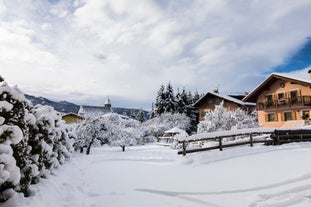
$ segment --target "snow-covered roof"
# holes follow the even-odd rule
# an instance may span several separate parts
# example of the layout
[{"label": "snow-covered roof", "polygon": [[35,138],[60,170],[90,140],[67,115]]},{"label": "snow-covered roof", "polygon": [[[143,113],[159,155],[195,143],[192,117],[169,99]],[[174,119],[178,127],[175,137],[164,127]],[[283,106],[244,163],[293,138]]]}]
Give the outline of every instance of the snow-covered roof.
[{"label": "snow-covered roof", "polygon": [[63,114],[62,117],[69,116],[74,116],[78,118],[84,118],[82,117],[77,114],[70,112],[71,113]]},{"label": "snow-covered roof", "polygon": [[173,128],[166,131],[164,132],[167,133],[177,133],[175,134],[180,133],[186,133],[184,130],[180,129],[177,127],[173,127]]},{"label": "snow-covered roof", "polygon": [[247,102],[242,101],[238,99],[225,94],[221,94],[212,92],[207,92],[204,96],[199,99],[195,104],[194,102],[194,106],[195,106],[203,100],[204,100],[206,96],[211,95],[216,96],[220,98],[237,104],[243,106],[253,106],[257,105],[255,103]]},{"label": "snow-covered roof", "polygon": [[78,113],[78,115],[86,117],[87,116],[98,116],[96,117],[102,116],[108,113],[110,113],[113,111],[109,108],[97,106],[87,106],[83,105],[82,107],[81,105]]},{"label": "snow-covered roof", "polygon": [[255,98],[260,92],[262,88],[269,84],[275,83],[274,82],[275,79],[279,79],[294,82],[299,83],[303,85],[306,85],[311,86],[311,80],[298,78],[291,76],[278,73],[272,73],[265,79],[255,88],[242,100],[245,101],[251,101],[255,102]]}]

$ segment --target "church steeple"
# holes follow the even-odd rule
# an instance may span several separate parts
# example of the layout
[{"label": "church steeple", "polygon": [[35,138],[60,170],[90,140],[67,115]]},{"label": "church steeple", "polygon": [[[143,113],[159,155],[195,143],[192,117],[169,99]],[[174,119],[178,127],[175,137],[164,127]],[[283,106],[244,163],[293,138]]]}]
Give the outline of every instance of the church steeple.
[{"label": "church steeple", "polygon": [[107,97],[105,102],[104,105],[105,108],[110,109],[111,107],[111,103],[109,97]]}]

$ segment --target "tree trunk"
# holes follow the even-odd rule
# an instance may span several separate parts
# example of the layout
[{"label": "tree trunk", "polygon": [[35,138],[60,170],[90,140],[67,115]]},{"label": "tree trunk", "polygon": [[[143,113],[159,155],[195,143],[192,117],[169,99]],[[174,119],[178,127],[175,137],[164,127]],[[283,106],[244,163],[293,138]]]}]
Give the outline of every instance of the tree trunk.
[{"label": "tree trunk", "polygon": [[93,143],[94,139],[92,139],[88,146],[86,151],[86,155],[89,155],[90,154],[90,150]]}]

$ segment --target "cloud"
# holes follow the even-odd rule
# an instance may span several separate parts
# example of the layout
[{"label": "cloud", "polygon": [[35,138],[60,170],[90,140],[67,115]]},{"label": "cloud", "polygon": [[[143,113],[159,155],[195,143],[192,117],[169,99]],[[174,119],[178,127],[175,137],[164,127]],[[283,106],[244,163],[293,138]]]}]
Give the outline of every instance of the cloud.
[{"label": "cloud", "polygon": [[[271,68],[281,64],[295,53],[307,40],[311,32],[311,26],[305,23],[311,19],[311,4],[310,0],[293,1],[289,0],[283,1],[256,0],[248,1],[231,1],[227,0],[209,1],[204,0],[192,1],[188,0],[172,1],[136,0],[131,1],[113,0],[38,1],[28,0],[25,4],[18,0],[0,1],[0,56],[1,72],[10,83],[19,85],[24,91],[64,98],[81,103],[93,104],[90,101],[104,100],[107,95],[118,100],[129,100],[144,104],[142,107],[149,108],[155,97],[160,85],[171,81],[174,86],[203,92],[214,89],[218,84],[221,92],[234,93],[252,90],[268,73],[273,72]],[[117,106],[126,106],[126,101],[116,102]],[[144,105],[149,101],[150,105]]]}]

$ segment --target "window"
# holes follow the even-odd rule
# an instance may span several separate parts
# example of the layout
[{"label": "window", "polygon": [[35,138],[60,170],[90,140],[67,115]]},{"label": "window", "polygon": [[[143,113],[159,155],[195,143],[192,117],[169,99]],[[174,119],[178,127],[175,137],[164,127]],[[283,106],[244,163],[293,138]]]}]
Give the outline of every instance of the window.
[{"label": "window", "polygon": [[268,120],[266,121],[270,122],[275,121],[275,114],[273,113],[269,113],[268,115],[267,113],[267,118]]},{"label": "window", "polygon": [[290,96],[292,103],[299,101],[298,100],[298,91],[296,90],[292,90],[294,91],[290,91]]},{"label": "window", "polygon": [[304,120],[309,120],[310,118],[310,111],[303,111],[302,113],[302,117],[300,117]]},{"label": "window", "polygon": [[272,105],[273,101],[273,99],[272,94],[268,94],[270,95],[266,95],[266,100],[268,105]]},{"label": "window", "polygon": [[292,120],[292,112],[284,112],[284,121],[287,121]]},{"label": "window", "polygon": [[208,105],[212,105],[213,103],[213,99],[208,99],[207,103],[208,101]]},{"label": "window", "polygon": [[283,115],[282,120],[286,121],[295,120],[296,120],[296,112],[294,111],[290,112],[284,112]]},{"label": "window", "polygon": [[278,99],[283,99],[284,97],[284,93],[278,93]]}]

